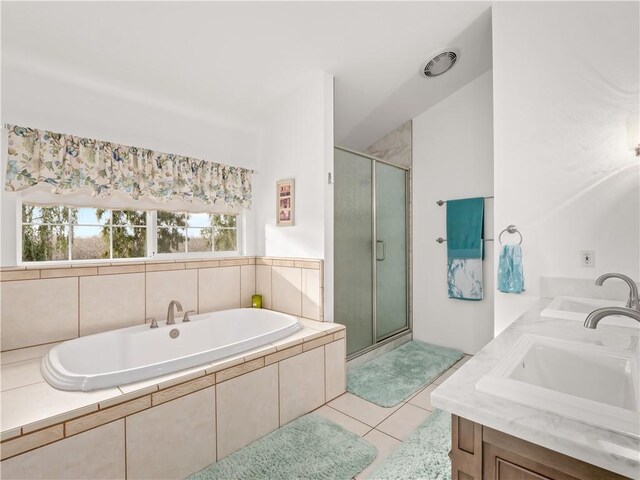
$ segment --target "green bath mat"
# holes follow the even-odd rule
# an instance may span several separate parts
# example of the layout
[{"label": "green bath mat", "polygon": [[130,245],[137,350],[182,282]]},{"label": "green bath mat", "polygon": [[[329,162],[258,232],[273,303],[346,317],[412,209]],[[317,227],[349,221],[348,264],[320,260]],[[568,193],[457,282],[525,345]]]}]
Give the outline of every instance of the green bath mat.
[{"label": "green bath mat", "polygon": [[463,357],[463,353],[457,350],[417,341],[410,341],[395,349],[349,371],[347,383],[347,390],[357,396],[383,407],[393,407],[417,391],[423,386],[428,384]]},{"label": "green bath mat", "polygon": [[451,480],[451,464],[448,454],[451,447],[451,418],[450,414],[441,410],[435,410],[423,424],[411,434],[407,441],[400,445],[372,474],[371,479],[392,480]]},{"label": "green bath mat", "polygon": [[361,438],[319,415],[310,414],[299,418],[197,473],[191,475],[187,480],[274,480],[307,479],[312,480],[351,479],[373,461],[377,454],[376,448]]}]

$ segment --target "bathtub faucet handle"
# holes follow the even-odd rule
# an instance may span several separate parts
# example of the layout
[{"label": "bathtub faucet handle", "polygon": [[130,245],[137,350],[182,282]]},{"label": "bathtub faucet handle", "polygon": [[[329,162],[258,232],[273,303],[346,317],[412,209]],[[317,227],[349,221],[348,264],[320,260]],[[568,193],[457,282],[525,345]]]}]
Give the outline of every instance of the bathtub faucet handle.
[{"label": "bathtub faucet handle", "polygon": [[191,321],[189,315],[197,312],[194,310],[189,310],[185,312],[184,315],[182,322],[189,322]]},{"label": "bathtub faucet handle", "polygon": [[179,313],[183,311],[183,308],[181,303],[177,300],[172,300],[169,304],[167,314],[167,320],[166,324],[171,325],[175,324],[174,313],[174,305],[175,307]]},{"label": "bathtub faucet handle", "polygon": [[145,319],[145,323],[151,322],[150,328],[158,328],[158,324],[155,318],[154,317],[150,317]]}]

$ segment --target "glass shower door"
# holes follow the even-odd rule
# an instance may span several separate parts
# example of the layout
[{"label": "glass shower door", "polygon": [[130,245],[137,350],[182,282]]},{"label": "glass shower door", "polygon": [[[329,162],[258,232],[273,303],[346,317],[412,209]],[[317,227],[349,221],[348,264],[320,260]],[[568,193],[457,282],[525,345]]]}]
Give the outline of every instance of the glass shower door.
[{"label": "glass shower door", "polygon": [[372,203],[373,187],[372,163],[370,159],[341,150],[336,149],[334,160],[335,181],[334,188],[334,311],[335,321],[347,327],[347,356],[371,346],[374,342],[373,333],[373,207]]},{"label": "glass shower door", "polygon": [[375,161],[375,190],[376,194],[375,213],[376,237],[376,295],[375,310],[376,341],[382,340],[407,328],[408,324],[407,245],[407,191],[406,172],[402,169]]}]

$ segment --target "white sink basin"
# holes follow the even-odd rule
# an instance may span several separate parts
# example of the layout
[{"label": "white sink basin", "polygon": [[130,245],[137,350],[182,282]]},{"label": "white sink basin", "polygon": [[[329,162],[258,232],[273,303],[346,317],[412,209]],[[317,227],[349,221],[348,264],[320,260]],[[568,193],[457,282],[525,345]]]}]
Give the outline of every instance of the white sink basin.
[{"label": "white sink basin", "polygon": [[492,395],[589,424],[619,432],[640,439],[640,354],[627,351],[621,351],[595,345],[524,334],[489,374],[483,377],[476,385],[477,390]]},{"label": "white sink basin", "polygon": [[[590,312],[599,308],[614,306],[625,306],[626,302],[620,301],[562,296],[558,296],[542,311],[541,316],[561,319],[574,320],[584,322]],[[600,321],[598,326],[605,325],[609,325],[640,328],[640,323],[630,318],[618,315],[606,317]]]}]

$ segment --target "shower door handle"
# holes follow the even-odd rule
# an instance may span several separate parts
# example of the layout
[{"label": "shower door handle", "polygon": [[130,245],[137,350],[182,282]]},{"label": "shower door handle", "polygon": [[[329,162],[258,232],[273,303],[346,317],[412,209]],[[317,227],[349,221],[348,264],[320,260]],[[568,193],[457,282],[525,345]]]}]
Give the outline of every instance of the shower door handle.
[{"label": "shower door handle", "polygon": [[377,251],[376,254],[376,260],[379,261],[384,261],[386,258],[386,249],[385,242],[381,240],[377,240],[375,245],[380,244],[382,245],[382,258],[378,258],[377,255]]}]

